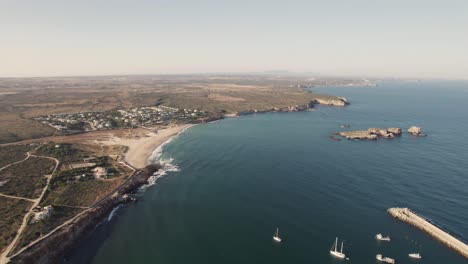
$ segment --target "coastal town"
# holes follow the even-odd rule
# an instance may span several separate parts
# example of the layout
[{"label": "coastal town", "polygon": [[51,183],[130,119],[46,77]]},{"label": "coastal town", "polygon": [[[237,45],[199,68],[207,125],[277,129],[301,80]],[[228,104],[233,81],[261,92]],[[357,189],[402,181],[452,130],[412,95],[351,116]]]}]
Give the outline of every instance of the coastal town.
[{"label": "coastal town", "polygon": [[34,120],[41,122],[50,126],[60,131],[69,132],[75,131],[80,132],[125,128],[148,127],[166,125],[170,123],[190,123],[201,122],[208,117],[207,112],[196,109],[181,109],[162,105],[158,106],[137,107],[129,109],[122,109],[110,111],[98,112],[85,112],[58,114],[35,117]]}]

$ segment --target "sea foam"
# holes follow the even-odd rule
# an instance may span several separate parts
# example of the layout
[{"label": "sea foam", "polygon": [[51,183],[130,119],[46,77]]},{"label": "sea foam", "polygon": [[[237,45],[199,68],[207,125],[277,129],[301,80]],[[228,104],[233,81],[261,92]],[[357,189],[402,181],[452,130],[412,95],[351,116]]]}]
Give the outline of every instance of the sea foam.
[{"label": "sea foam", "polygon": [[177,172],[181,170],[174,162],[173,158],[165,158],[167,159],[162,158],[163,150],[166,145],[170,143],[181,134],[191,127],[190,126],[180,131],[176,136],[170,138],[164,142],[154,150],[152,154],[149,158],[150,163],[159,163],[161,166],[161,168],[148,178],[147,184],[140,187],[140,191],[143,191],[150,187],[150,186],[155,185],[158,179],[164,176],[169,172]]}]

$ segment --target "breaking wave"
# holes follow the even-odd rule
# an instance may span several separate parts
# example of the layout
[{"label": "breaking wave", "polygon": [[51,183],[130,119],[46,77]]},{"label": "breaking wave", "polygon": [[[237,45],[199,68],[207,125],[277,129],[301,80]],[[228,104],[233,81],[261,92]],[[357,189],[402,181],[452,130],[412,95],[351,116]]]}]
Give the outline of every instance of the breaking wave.
[{"label": "breaking wave", "polygon": [[114,208],[113,209],[109,215],[107,219],[108,222],[110,222],[117,212],[122,206],[123,205],[119,205]]},{"label": "breaking wave", "polygon": [[176,136],[170,138],[163,143],[155,149],[149,159],[150,163],[159,163],[162,167],[152,175],[154,176],[150,176],[146,184],[140,187],[140,190],[143,191],[151,186],[155,185],[158,179],[164,176],[169,172],[177,172],[181,170],[174,162],[173,158],[164,159],[162,158],[163,150],[166,145],[170,143],[181,134],[187,130],[190,126],[180,131]]}]

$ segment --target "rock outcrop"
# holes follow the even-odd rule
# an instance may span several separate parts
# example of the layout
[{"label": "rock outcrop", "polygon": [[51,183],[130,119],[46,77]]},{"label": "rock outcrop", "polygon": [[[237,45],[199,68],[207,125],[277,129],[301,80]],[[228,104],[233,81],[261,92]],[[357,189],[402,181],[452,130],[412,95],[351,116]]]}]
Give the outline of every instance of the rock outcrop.
[{"label": "rock outcrop", "polygon": [[422,133],[422,129],[419,127],[415,126],[411,126],[407,131],[411,134],[417,136],[425,136],[427,135]]},{"label": "rock outcrop", "polygon": [[379,137],[378,136],[374,134],[370,134],[367,130],[355,130],[357,131],[353,131],[339,132],[338,135],[339,135],[346,138],[347,139],[367,140],[375,140]]},{"label": "rock outcrop", "polygon": [[324,99],[318,98],[313,101],[313,104],[317,104],[333,106],[338,106],[342,107],[347,105],[350,103],[345,99],[347,98],[339,97],[335,97],[337,98],[329,99]]},{"label": "rock outcrop", "polygon": [[375,140],[379,138],[379,137],[388,138],[393,138],[397,136],[401,135],[401,129],[399,128],[390,128],[386,129],[378,128],[370,128],[366,130],[346,131],[342,132],[338,132],[337,134],[344,137],[348,139],[369,140]]},{"label": "rock outcrop", "polygon": [[391,133],[396,136],[401,135],[402,131],[402,129],[400,128],[388,128],[387,131],[389,133]]}]

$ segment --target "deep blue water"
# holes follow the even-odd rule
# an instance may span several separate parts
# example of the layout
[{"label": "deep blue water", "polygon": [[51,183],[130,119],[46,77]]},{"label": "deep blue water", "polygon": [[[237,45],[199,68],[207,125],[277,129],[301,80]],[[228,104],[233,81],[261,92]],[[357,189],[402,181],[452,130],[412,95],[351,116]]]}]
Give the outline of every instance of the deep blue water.
[{"label": "deep blue water", "polygon": [[[406,256],[411,252],[421,252],[423,259],[418,263],[468,263],[465,259],[420,231],[390,217],[386,212],[389,207],[403,206],[411,208],[463,240],[468,241],[468,143],[466,136],[468,129],[468,82],[383,82],[377,87],[342,87],[313,89],[314,91],[347,97],[352,104],[346,108],[318,107],[312,112],[260,114],[225,120],[211,124],[195,126],[165,147],[163,158],[171,157],[181,170],[168,175],[144,192],[137,203],[121,209],[113,220],[99,228],[68,260],[72,263],[158,263],[170,264],[205,263],[376,263],[375,255],[379,253],[395,258],[398,263],[417,263]],[[333,141],[327,138],[331,132],[342,130],[340,124],[350,124],[352,129],[366,129],[370,127],[401,127],[405,129],[412,125],[421,126],[428,137],[415,137],[405,134],[399,138],[374,141]],[[344,261],[333,259],[328,252],[336,236],[344,239],[345,251],[350,260]],[[277,225],[284,240],[280,245],[272,243],[272,235]],[[377,242],[374,238],[376,233],[389,234],[393,240],[389,243]]]}]

